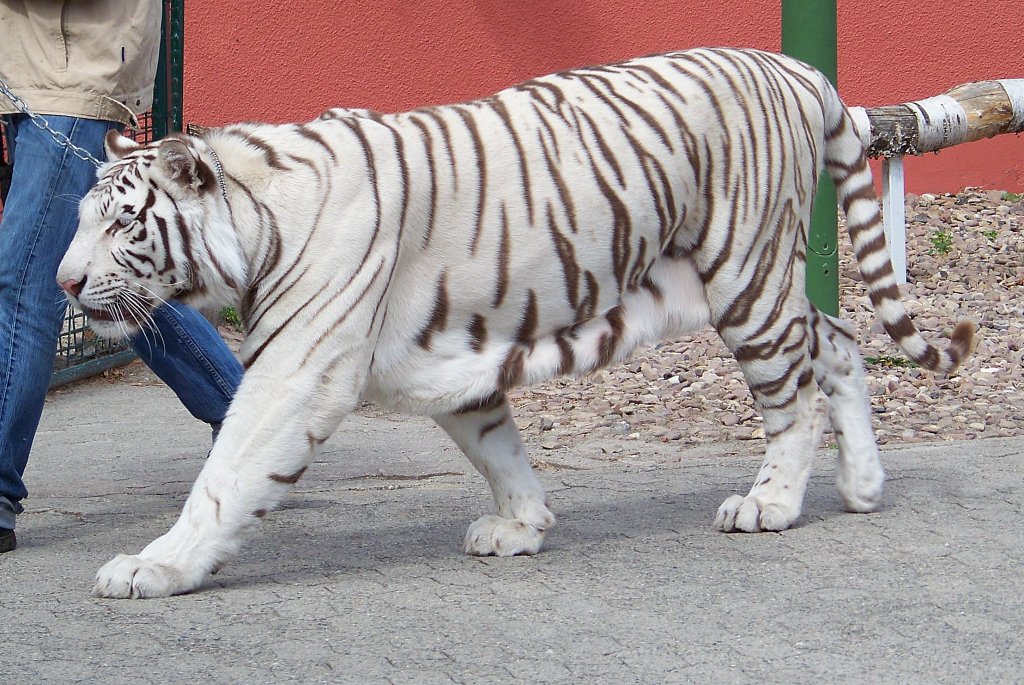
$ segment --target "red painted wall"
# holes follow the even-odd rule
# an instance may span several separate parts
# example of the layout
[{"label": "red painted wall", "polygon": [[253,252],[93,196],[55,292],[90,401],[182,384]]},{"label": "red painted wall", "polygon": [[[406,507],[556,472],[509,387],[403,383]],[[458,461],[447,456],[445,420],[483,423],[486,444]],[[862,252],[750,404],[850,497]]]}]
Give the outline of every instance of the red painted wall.
[{"label": "red painted wall", "polygon": [[[659,51],[707,45],[745,46],[776,50],[780,47],[780,3],[776,0],[754,0],[744,3],[710,0],[482,0],[462,3],[428,0],[355,3],[329,2],[300,4],[250,0],[243,11],[227,0],[186,1],[185,121],[211,125],[247,119],[276,122],[309,119],[333,105],[393,111],[481,96],[529,77],[572,66],[608,61]],[[890,0],[886,3],[839,2],[839,86],[844,99],[851,105],[873,106],[929,97],[969,80],[1024,77],[1024,15],[1017,0],[962,0],[935,13],[917,0]],[[966,185],[1024,190],[1024,137],[1004,136],[907,161],[908,191],[952,192]]]}]

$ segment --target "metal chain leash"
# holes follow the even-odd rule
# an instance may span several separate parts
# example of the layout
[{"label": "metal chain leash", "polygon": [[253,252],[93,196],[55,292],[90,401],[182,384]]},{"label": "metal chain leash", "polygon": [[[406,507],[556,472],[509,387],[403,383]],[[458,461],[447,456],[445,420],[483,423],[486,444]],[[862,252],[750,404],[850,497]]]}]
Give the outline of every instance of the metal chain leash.
[{"label": "metal chain leash", "polygon": [[20,112],[28,116],[30,121],[38,128],[48,133],[57,143],[71,152],[77,157],[92,164],[98,168],[103,164],[86,150],[76,145],[63,133],[53,129],[44,117],[32,111],[24,101],[12,91],[6,82],[0,77],[0,93],[9,99]]}]

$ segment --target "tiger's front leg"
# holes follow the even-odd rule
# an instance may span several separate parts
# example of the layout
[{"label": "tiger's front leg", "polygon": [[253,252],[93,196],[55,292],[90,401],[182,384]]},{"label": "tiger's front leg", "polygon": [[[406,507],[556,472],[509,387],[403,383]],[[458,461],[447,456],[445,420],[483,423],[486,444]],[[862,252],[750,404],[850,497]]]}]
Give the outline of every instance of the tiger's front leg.
[{"label": "tiger's front leg", "polygon": [[449,434],[475,467],[489,482],[496,505],[497,515],[485,515],[470,525],[465,538],[466,554],[505,556],[538,553],[545,534],[555,524],[555,518],[547,507],[543,487],[531,468],[526,452],[506,399],[502,396],[487,407],[434,418],[438,424]]},{"label": "tiger's front leg", "polygon": [[[319,446],[355,404],[355,399],[335,396],[328,416],[324,414],[323,398],[315,379],[262,377],[251,371],[245,376],[215,444],[174,526],[135,555],[118,555],[99,570],[93,592],[95,596],[118,598],[166,597],[196,590],[208,575],[217,571],[239,550],[247,532],[254,528],[261,518],[276,507],[294,483],[301,478]],[[314,416],[310,417],[310,406],[317,407]]]}]

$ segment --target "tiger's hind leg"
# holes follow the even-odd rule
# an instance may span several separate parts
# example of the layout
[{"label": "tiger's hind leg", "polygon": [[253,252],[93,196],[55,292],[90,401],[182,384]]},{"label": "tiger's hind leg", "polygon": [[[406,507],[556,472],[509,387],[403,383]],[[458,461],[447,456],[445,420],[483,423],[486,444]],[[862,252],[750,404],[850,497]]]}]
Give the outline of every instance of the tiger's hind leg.
[{"label": "tiger's hind leg", "polygon": [[879,504],[884,482],[884,475],[871,422],[871,409],[866,390],[865,374],[854,331],[848,322],[823,314],[810,305],[808,323],[812,363],[817,383],[829,400],[829,415],[837,441],[839,454],[837,488],[844,503],[849,511],[868,512],[875,510]]},{"label": "tiger's hind leg", "polygon": [[820,442],[824,424],[824,401],[813,378],[803,316],[780,316],[770,325],[760,327],[756,337],[743,338],[736,328],[719,326],[719,333],[735,355],[743,371],[756,404],[762,413],[767,444],[764,462],[747,496],[735,495],[725,500],[718,511],[713,527],[724,532],[753,532],[782,530],[791,526],[799,517],[815,451]]},{"label": "tiger's hind leg", "polygon": [[489,482],[497,509],[497,515],[485,515],[470,525],[465,538],[466,554],[505,556],[538,553],[545,534],[554,525],[555,519],[547,507],[543,488],[531,467],[520,435],[506,399],[502,397],[489,406],[434,418],[466,455],[474,466]]}]

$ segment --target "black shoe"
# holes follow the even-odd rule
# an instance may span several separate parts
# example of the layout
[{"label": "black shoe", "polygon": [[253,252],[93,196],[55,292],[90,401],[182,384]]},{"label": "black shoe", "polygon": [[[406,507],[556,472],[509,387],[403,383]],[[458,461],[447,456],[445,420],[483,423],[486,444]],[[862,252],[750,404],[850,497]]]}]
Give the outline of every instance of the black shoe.
[{"label": "black shoe", "polygon": [[17,547],[17,541],[15,531],[11,529],[0,528],[0,553],[12,551]]}]

